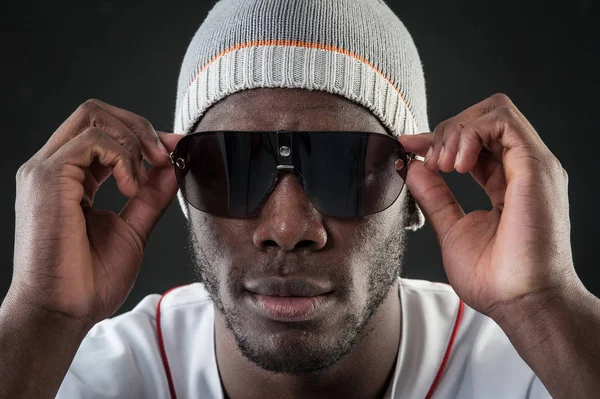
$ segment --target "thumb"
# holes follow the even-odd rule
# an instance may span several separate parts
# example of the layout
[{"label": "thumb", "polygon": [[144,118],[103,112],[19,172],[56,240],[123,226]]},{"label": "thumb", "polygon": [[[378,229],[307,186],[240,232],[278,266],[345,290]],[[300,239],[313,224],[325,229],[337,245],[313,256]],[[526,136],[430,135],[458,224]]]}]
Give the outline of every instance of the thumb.
[{"label": "thumb", "polygon": [[423,212],[427,220],[431,225],[441,246],[443,239],[448,231],[465,215],[463,210],[456,200],[449,188],[439,173],[430,171],[424,167],[423,161],[413,160],[409,164],[407,174],[406,185],[415,200]]},{"label": "thumb", "polygon": [[[140,189],[137,195],[130,198],[119,214],[119,216],[131,226],[145,243],[158,220],[176,196],[178,185],[172,163],[169,160],[168,164],[160,166],[154,166],[149,169],[146,182],[140,185]],[[184,136],[177,134],[173,134],[157,132],[161,141],[170,153],[178,142]]]}]

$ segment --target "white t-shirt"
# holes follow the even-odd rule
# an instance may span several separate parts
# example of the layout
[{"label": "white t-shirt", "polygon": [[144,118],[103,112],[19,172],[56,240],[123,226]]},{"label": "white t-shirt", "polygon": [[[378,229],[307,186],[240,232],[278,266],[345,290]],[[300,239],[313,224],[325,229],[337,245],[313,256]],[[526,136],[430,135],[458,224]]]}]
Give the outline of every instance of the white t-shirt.
[{"label": "white t-shirt", "polygon": [[[178,399],[191,398],[211,399],[224,397],[217,368],[214,345],[214,308],[202,284],[195,283],[173,289],[163,295],[153,294],[146,297],[131,311],[99,323],[92,328],[84,339],[60,388],[57,397],[61,399],[88,398],[171,398],[170,384]],[[489,399],[496,398],[551,398],[541,382],[518,354],[504,333],[494,321],[468,307],[461,302],[450,286],[444,284],[401,278],[399,288],[402,310],[402,335],[394,377],[385,398],[426,398],[431,391],[431,398]]]}]

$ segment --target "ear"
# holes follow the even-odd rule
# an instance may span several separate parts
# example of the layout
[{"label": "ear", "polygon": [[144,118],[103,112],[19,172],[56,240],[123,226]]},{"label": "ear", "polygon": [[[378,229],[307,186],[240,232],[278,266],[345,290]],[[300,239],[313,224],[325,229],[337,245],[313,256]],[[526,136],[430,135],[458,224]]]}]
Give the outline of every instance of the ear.
[{"label": "ear", "polygon": [[425,218],[421,210],[417,204],[409,190],[405,187],[407,190],[405,201],[405,205],[403,210],[407,215],[405,219],[405,230],[415,231],[419,229],[424,226],[425,222]]}]

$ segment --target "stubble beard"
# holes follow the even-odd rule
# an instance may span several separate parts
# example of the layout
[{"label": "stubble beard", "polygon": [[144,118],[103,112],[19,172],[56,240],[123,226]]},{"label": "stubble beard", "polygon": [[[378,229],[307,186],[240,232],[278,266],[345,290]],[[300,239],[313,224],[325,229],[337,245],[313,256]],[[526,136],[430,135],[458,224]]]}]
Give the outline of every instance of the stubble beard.
[{"label": "stubble beard", "polygon": [[225,307],[219,294],[219,287],[224,287],[215,271],[219,257],[215,250],[201,246],[188,220],[187,223],[187,251],[197,276],[204,285],[216,309],[222,316],[229,331],[233,334],[238,348],[245,358],[264,369],[272,372],[297,375],[317,373],[333,366],[349,354],[363,333],[369,321],[379,308],[400,275],[406,247],[406,232],[403,227],[405,221],[401,217],[393,233],[384,239],[377,239],[377,235],[373,235],[372,228],[366,228],[360,235],[359,240],[367,240],[372,244],[367,248],[361,248],[369,262],[365,270],[367,274],[367,300],[361,312],[348,313],[342,317],[340,325],[330,330],[333,335],[322,340],[310,339],[300,339],[293,346],[287,342],[281,345],[266,334],[250,334],[245,327],[240,313],[234,308]]}]

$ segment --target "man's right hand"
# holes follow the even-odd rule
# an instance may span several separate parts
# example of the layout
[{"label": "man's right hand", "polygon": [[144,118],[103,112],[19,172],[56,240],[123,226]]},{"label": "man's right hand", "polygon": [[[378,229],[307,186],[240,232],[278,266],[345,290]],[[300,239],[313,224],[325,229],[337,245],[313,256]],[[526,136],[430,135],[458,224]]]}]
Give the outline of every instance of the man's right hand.
[{"label": "man's right hand", "polygon": [[[15,252],[13,281],[3,304],[19,312],[48,313],[80,322],[89,328],[97,322],[110,316],[122,305],[132,288],[139,271],[146,242],[156,223],[176,195],[177,183],[168,152],[173,150],[181,135],[162,133],[158,134],[147,120],[140,116],[92,98],[85,102],[58,128],[43,147],[17,171]],[[113,173],[120,192],[130,198],[119,214],[91,206],[99,186]],[[146,159],[153,166],[147,173],[142,158]]]}]

